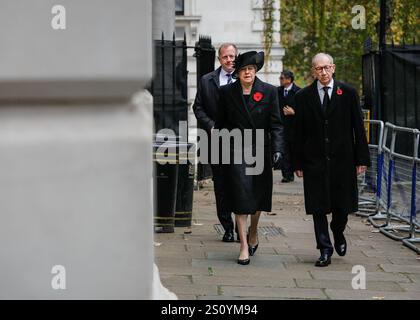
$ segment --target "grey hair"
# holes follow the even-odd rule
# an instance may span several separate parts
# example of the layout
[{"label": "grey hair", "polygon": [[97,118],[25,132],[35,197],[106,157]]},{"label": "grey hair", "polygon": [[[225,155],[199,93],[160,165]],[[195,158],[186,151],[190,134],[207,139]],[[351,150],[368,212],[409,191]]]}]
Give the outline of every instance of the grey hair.
[{"label": "grey hair", "polygon": [[312,59],[312,66],[316,65],[315,64],[315,62],[318,58],[325,57],[329,59],[331,64],[334,64],[333,57],[330,55],[326,53],[324,53],[320,52],[322,53],[317,53]]},{"label": "grey hair", "polygon": [[223,48],[227,48],[231,46],[234,47],[235,51],[235,55],[239,54],[238,53],[238,49],[236,45],[235,44],[226,42],[226,43],[221,44],[218,50],[218,56],[220,56],[221,51]]}]

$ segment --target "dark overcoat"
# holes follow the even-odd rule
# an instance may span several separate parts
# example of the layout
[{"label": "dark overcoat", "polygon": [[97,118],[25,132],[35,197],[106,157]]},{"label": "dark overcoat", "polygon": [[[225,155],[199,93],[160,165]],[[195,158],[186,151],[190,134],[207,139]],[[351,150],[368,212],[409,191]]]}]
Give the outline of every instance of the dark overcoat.
[{"label": "dark overcoat", "polygon": [[[251,148],[253,152],[262,152],[264,160],[264,166],[261,174],[255,175],[246,174],[246,169],[253,166],[245,163],[242,153],[242,162],[238,164],[232,163],[224,167],[228,186],[228,193],[232,211],[238,214],[252,214],[258,211],[271,211],[273,179],[272,170],[272,153],[277,152],[284,152],[284,131],[279,110],[277,88],[260,80],[256,76],[248,103],[244,99],[241,85],[239,80],[232,84],[220,88],[220,107],[221,113],[220,122],[215,123],[217,128],[238,129],[243,133],[246,128],[254,135],[257,129],[263,129],[264,135],[264,144],[256,146],[255,136],[250,145],[244,145],[244,150]],[[235,148],[231,143],[230,148],[230,157],[232,161]]]},{"label": "dark overcoat", "polygon": [[210,164],[211,155],[211,137],[210,133],[218,118],[220,113],[218,109],[219,95],[219,89],[220,85],[219,78],[221,70],[221,66],[215,70],[202,76],[199,82],[193,108],[194,113],[197,119],[198,128],[203,129],[207,132],[208,138],[208,147],[205,151],[208,157],[203,157],[203,150],[200,151],[201,160],[206,159],[205,163],[198,163],[203,172],[205,177],[210,177],[209,167],[206,163],[211,165],[211,175],[213,175],[213,181],[215,176],[219,177],[219,182],[214,182],[219,186],[215,187],[215,192],[219,194],[223,194],[223,178],[221,174],[221,169],[217,164]]},{"label": "dark overcoat", "polygon": [[303,170],[305,206],[307,214],[315,214],[335,212],[341,212],[346,214],[358,211],[358,195],[356,167],[361,165],[370,166],[369,152],[358,95],[355,89],[343,83],[335,81],[329,106],[324,114],[317,88],[317,80],[313,84],[302,89],[296,94],[296,110],[295,137],[293,159],[295,170]]},{"label": "dark overcoat", "polygon": [[287,140],[291,142],[293,138],[293,132],[295,117],[294,115],[290,115],[288,116],[284,115],[283,108],[287,105],[292,108],[295,109],[295,94],[301,89],[294,82],[291,89],[288,93],[287,97],[284,97],[284,86],[282,86],[278,87],[279,100],[280,108],[280,112],[285,129],[286,135],[285,135]]},{"label": "dark overcoat", "polygon": [[219,117],[220,112],[218,108],[219,92],[220,83],[219,82],[219,77],[221,70],[221,66],[215,70],[203,76],[200,80],[199,85],[193,106],[193,110],[200,126],[200,127],[204,129],[209,133],[214,126]]},{"label": "dark overcoat", "polygon": [[207,159],[211,165],[213,176],[220,174],[220,168],[217,163],[211,163],[211,144],[212,146],[211,137],[211,130],[215,125],[216,121],[218,121],[220,117],[219,102],[219,91],[220,85],[219,78],[221,70],[221,66],[215,70],[202,76],[199,83],[195,99],[193,106],[193,110],[198,122],[198,127],[204,129],[208,135],[208,140]]}]

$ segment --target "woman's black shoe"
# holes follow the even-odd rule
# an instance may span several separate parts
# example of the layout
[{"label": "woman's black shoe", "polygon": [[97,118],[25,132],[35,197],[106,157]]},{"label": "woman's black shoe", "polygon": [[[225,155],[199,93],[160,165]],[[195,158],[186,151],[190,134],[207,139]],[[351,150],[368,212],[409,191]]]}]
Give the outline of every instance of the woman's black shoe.
[{"label": "woman's black shoe", "polygon": [[[258,247],[259,243],[258,243],[254,246],[253,246],[249,244],[248,245],[248,251],[250,256],[253,256],[256,251]],[[250,232],[250,228],[249,226],[247,238],[247,242],[249,243]],[[258,238],[257,239],[258,241]]]},{"label": "woman's black shoe", "polygon": [[248,265],[250,262],[250,258],[246,258],[248,259],[238,259],[237,262],[238,264],[243,265]]},{"label": "woman's black shoe", "polygon": [[257,250],[259,243],[258,243],[254,246],[248,245],[248,249],[250,257],[251,256],[253,256]]}]

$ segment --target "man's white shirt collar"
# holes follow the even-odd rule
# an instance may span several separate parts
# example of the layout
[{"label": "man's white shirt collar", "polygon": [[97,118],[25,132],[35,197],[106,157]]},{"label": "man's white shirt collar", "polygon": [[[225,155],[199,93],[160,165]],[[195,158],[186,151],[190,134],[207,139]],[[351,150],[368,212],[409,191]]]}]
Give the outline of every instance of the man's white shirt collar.
[{"label": "man's white shirt collar", "polygon": [[[227,84],[228,78],[227,76],[228,72],[226,72],[222,67],[220,72],[219,79],[220,86],[225,85]],[[231,72],[232,76],[232,83],[236,81],[235,77],[234,79],[233,77],[233,73],[234,71]]]},{"label": "man's white shirt collar", "polygon": [[293,83],[292,83],[286,88],[284,89],[288,91],[286,92],[290,92],[291,91],[293,87]]},{"label": "man's white shirt collar", "polygon": [[[319,79],[317,82],[317,86],[319,97],[320,95],[321,103],[322,103],[324,95],[325,94],[323,89],[324,87],[324,85],[319,82]],[[334,87],[334,79],[331,79],[331,80],[327,86],[331,89],[327,91],[330,99],[331,98],[333,89]]]},{"label": "man's white shirt collar", "polygon": [[[319,79],[317,82],[317,86],[318,90],[324,91],[323,90],[324,85],[320,83]],[[332,89],[334,86],[334,79],[331,79],[331,80],[327,86]],[[330,90],[329,91],[330,93]],[[332,90],[331,91],[332,93]]]}]

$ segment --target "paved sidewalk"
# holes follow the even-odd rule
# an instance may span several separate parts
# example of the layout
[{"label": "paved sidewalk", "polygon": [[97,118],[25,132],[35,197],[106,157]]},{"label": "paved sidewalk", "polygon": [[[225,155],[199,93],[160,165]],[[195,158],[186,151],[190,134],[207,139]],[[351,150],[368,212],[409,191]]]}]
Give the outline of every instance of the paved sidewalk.
[{"label": "paved sidewalk", "polygon": [[[174,234],[155,234],[155,260],[160,272],[162,284],[177,295],[179,299],[343,299],[420,299],[420,261],[418,255],[398,242],[387,238],[367,223],[365,219],[351,214],[345,235],[348,243],[348,252],[344,258],[334,253],[331,266],[323,268],[314,267],[314,263],[320,254],[315,246],[312,217],[305,214],[303,203],[303,189],[301,180],[286,184],[280,183],[280,173],[276,171],[273,201],[273,215],[262,214],[259,229],[260,244],[256,255],[252,257],[250,265],[242,266],[235,263],[239,253],[239,243],[225,243],[221,241],[222,235],[214,226],[219,224],[215,211],[214,193],[210,185],[194,193],[194,206],[192,234],[184,234],[185,228],[177,228]],[[354,265],[362,265],[366,271],[366,290],[356,290],[352,289],[352,280],[356,275],[351,272]]]}]

